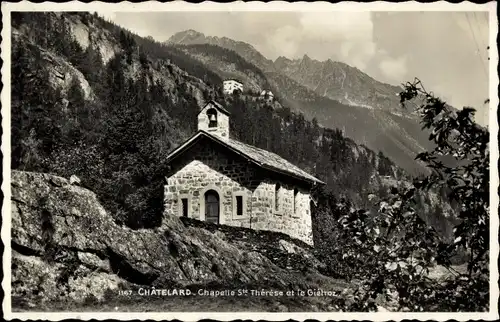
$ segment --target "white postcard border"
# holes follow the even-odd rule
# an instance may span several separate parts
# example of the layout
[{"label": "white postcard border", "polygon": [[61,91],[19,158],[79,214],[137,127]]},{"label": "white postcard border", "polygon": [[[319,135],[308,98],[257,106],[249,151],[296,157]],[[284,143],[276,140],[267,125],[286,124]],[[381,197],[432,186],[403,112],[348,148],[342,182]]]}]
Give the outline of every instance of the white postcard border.
[{"label": "white postcard border", "polygon": [[[497,265],[498,255],[498,211],[499,199],[497,194],[498,184],[498,123],[496,117],[496,112],[499,100],[497,90],[499,82],[497,71],[498,55],[496,40],[498,32],[498,22],[496,14],[497,2],[482,4],[465,3],[453,4],[443,1],[428,3],[409,2],[401,3],[376,2],[370,3],[344,2],[333,4],[326,2],[300,2],[290,3],[282,1],[265,2],[240,2],[224,3],[206,2],[195,4],[178,1],[163,3],[150,1],[141,3],[122,2],[113,4],[100,2],[85,3],[74,1],[63,3],[46,2],[37,4],[25,0],[18,3],[2,3],[2,47],[1,57],[4,63],[1,70],[3,87],[1,94],[2,132],[3,176],[2,189],[4,196],[2,208],[2,224],[1,235],[4,246],[3,261],[4,278],[2,284],[5,295],[2,305],[5,319],[13,319],[28,320],[45,319],[57,321],[70,318],[86,320],[93,319],[101,320],[113,318],[119,320],[144,319],[177,319],[187,321],[193,321],[201,319],[214,319],[224,321],[240,319],[264,319],[272,321],[289,319],[298,320],[312,319],[321,320],[370,320],[377,321],[411,319],[444,321],[452,319],[460,321],[481,319],[488,320],[495,320],[499,318],[497,305],[498,299],[498,269]],[[11,289],[11,256],[10,241],[11,237],[10,204],[11,191],[10,186],[10,54],[11,36],[10,15],[11,11],[152,11],[305,11],[312,12],[335,11],[488,11],[490,20],[490,52],[489,71],[490,97],[489,120],[490,142],[490,205],[491,212],[490,233],[490,311],[483,313],[409,313],[391,312],[363,313],[318,313],[314,312],[300,313],[234,312],[166,312],[162,313],[106,312],[12,312],[10,295]]]}]

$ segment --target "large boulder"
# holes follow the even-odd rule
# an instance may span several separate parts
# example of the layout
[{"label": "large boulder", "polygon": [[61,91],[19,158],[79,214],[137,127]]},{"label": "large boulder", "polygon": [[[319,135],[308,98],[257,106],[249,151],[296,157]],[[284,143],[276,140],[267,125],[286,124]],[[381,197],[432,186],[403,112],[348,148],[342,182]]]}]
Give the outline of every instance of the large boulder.
[{"label": "large boulder", "polygon": [[92,269],[84,264],[71,267],[64,263],[52,262],[45,260],[40,257],[23,255],[13,250],[12,261],[12,297],[19,298],[29,302],[28,303],[62,298],[83,301],[91,297],[99,300],[103,300],[107,292],[112,292],[124,287],[127,287],[129,283],[116,275],[105,271]]},{"label": "large boulder", "polygon": [[101,205],[94,193],[63,178],[43,173],[12,171],[11,181],[12,245],[13,252],[12,265],[12,295],[35,300],[56,300],[68,297],[76,301],[83,300],[90,295],[98,299],[103,298],[106,292],[133,285],[174,285],[183,286],[218,281],[222,282],[235,281],[242,283],[270,280],[281,285],[290,285],[297,280],[259,253],[221,239],[225,236],[202,228],[185,226],[177,217],[169,217],[162,229],[133,230],[117,225]]}]

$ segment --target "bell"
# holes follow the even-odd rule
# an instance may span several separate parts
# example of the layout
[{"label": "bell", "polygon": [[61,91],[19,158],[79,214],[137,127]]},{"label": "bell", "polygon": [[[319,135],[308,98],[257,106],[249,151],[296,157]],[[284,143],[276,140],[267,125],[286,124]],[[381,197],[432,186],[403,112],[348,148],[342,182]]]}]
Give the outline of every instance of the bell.
[{"label": "bell", "polygon": [[213,113],[211,116],[210,114],[210,121],[214,122],[215,120],[216,122],[216,117]]}]

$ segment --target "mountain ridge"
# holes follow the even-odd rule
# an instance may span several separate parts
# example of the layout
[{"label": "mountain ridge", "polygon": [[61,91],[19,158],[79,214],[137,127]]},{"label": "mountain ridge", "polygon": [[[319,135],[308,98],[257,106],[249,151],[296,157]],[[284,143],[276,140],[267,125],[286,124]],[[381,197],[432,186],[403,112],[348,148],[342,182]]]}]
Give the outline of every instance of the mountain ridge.
[{"label": "mountain ridge", "polygon": [[[182,32],[175,35],[168,40],[169,45],[177,47],[218,73],[223,78],[239,73],[239,78],[245,79],[247,89],[260,90],[264,87],[270,87],[278,99],[289,106],[295,111],[304,113],[309,120],[316,118],[321,125],[326,127],[342,129],[347,136],[375,151],[381,151],[412,174],[426,173],[427,169],[414,159],[417,154],[432,146],[428,140],[427,134],[421,130],[418,117],[415,113],[414,106],[409,105],[405,111],[400,105],[398,94],[401,88],[379,82],[355,68],[343,63],[330,60],[323,62],[311,59],[306,55],[300,59],[291,60],[283,56],[278,57],[274,62],[267,60],[262,65],[263,56],[250,45],[243,47],[236,41],[227,40],[223,42],[217,37],[206,37],[201,33],[193,31],[195,37],[187,37]],[[243,67],[231,64],[242,59],[255,66],[253,70],[260,69],[266,75],[267,83],[260,75],[257,79],[252,75],[244,72]],[[227,54],[217,54],[213,46],[224,48],[232,53],[232,63],[221,63],[227,60]],[[253,57],[260,57],[256,61]]]},{"label": "mountain ridge", "polygon": [[183,32],[179,32],[173,35],[164,43],[174,45],[182,44],[187,45],[205,44],[206,43],[218,46],[238,52],[243,57],[265,71],[274,71],[273,62],[260,53],[254,46],[245,42],[234,40],[228,37],[208,36],[192,29]]},{"label": "mountain ridge", "polygon": [[[290,77],[305,86],[317,92],[319,95],[327,97],[349,105],[357,105],[372,106],[365,100],[361,100],[356,97],[351,97],[357,101],[352,101],[345,97],[336,93],[328,91],[328,87],[336,88],[331,83],[321,84],[322,79],[312,78],[311,74],[318,75],[322,75],[323,71],[330,69],[340,69],[340,73],[346,69],[350,74],[357,73],[363,75],[363,81],[373,82],[377,88],[382,88],[384,93],[381,96],[387,96],[394,93],[390,108],[394,109],[394,105],[398,105],[399,99],[395,96],[403,89],[399,86],[396,86],[379,81],[370,76],[357,68],[340,61],[333,61],[329,59],[322,61],[310,58],[306,53],[302,58],[292,59],[284,56],[280,56],[273,61],[267,58],[263,55],[251,44],[226,37],[208,36],[192,29],[188,30],[179,32],[171,36],[166,42],[168,44],[187,45],[202,44],[206,43],[226,48],[236,52],[253,64],[267,72],[271,72],[278,71]],[[311,68],[314,68],[305,79],[303,72]],[[371,104],[380,108],[382,103],[377,104]],[[359,78],[352,81],[360,82]],[[346,81],[343,79],[342,84]]]}]

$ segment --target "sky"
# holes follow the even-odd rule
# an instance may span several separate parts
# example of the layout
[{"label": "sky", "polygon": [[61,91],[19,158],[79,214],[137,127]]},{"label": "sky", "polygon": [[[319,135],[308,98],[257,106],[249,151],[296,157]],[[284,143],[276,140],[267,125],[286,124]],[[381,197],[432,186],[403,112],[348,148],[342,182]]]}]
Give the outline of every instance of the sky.
[{"label": "sky", "polygon": [[489,70],[488,51],[489,33],[488,12],[386,12],[366,12],[99,12],[99,14],[142,36],[151,36],[159,41],[164,41],[177,32],[193,29],[209,36],[227,37],[251,44],[266,57],[273,60],[280,56],[296,59],[307,55],[311,58],[323,61],[329,59],[346,63],[361,70],[379,81],[396,85],[419,78],[427,90],[431,91],[455,107],[471,106],[477,109],[476,120],[483,125],[488,124],[488,108],[484,103],[489,94]]}]

